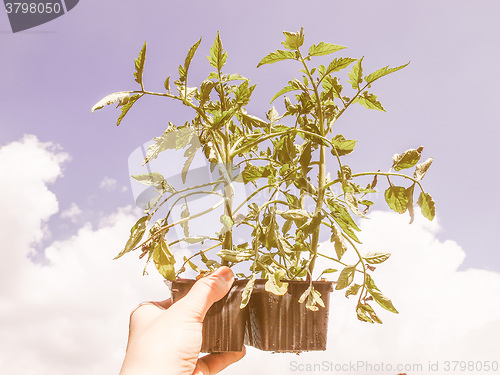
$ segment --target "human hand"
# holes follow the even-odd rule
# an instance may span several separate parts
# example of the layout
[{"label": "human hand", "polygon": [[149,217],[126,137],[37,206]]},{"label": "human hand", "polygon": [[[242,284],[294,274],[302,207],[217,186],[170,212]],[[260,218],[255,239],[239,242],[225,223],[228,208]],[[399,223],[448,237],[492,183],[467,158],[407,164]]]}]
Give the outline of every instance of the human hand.
[{"label": "human hand", "polygon": [[213,375],[245,356],[245,351],[217,353],[198,358],[202,340],[202,322],[210,306],[227,294],[234,280],[233,272],[227,267],[221,267],[213,273],[197,281],[186,296],[174,304],[170,300],[143,303],[131,313],[129,336],[126,353],[120,375]]}]

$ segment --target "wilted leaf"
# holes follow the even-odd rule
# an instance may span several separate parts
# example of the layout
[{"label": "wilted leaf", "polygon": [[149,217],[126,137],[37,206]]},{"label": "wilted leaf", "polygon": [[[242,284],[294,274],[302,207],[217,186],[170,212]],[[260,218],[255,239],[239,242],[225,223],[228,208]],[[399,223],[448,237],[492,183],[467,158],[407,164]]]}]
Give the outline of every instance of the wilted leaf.
[{"label": "wilted leaf", "polygon": [[175,259],[169,250],[166,242],[162,239],[156,246],[153,253],[153,260],[158,271],[165,279],[170,280],[175,280],[175,268],[174,270]]},{"label": "wilted leaf", "polygon": [[342,234],[340,230],[333,224],[332,225],[331,229],[332,233],[331,238],[331,242],[334,242],[334,246],[337,256],[338,259],[340,260],[344,254],[347,250],[347,246],[342,236]]},{"label": "wilted leaf", "polygon": [[408,198],[405,193],[406,189],[402,187],[391,185],[385,192],[385,199],[389,207],[396,212],[401,214],[406,212],[408,202]]},{"label": "wilted leaf", "polygon": [[388,259],[390,257],[391,253],[387,252],[369,252],[363,257],[368,263],[373,264],[378,264],[382,263]]},{"label": "wilted leaf", "polygon": [[409,213],[410,219],[410,224],[413,222],[414,218],[414,202],[413,198],[415,183],[405,190],[405,194],[408,200],[407,204],[407,208]]},{"label": "wilted leaf", "polygon": [[126,91],[127,92],[119,92],[111,94],[106,96],[97,103],[92,107],[91,112],[93,112],[96,110],[103,108],[104,106],[112,104],[118,101],[118,106],[123,105],[125,105],[130,99],[130,92]]},{"label": "wilted leaf", "polygon": [[151,217],[147,215],[140,218],[133,226],[130,231],[130,236],[124,248],[114,259],[118,259],[119,258],[126,253],[130,252],[132,250],[140,243],[145,232],[147,224]]},{"label": "wilted leaf", "polygon": [[429,158],[424,162],[420,164],[417,165],[414,174],[414,178],[418,180],[419,180],[423,179],[427,171],[431,165],[433,161],[433,158]]},{"label": "wilted leaf", "polygon": [[235,263],[251,259],[251,258],[254,254],[253,250],[249,249],[234,250],[228,249],[223,249],[217,253],[217,256],[224,260]]},{"label": "wilted leaf", "polygon": [[148,174],[134,175],[130,176],[140,183],[151,186],[158,190],[163,190],[167,191],[172,192],[174,191],[173,187],[166,181],[162,175],[157,172],[146,173]]},{"label": "wilted leaf", "polygon": [[432,221],[435,216],[435,203],[433,199],[430,194],[422,192],[419,197],[417,204],[420,206],[423,216]]},{"label": "wilted leaf", "polygon": [[294,210],[283,211],[277,210],[276,213],[281,216],[285,219],[290,220],[299,220],[308,219],[310,218],[310,214],[306,210],[302,209],[292,209]]},{"label": "wilted leaf", "polygon": [[354,284],[347,289],[345,295],[347,299],[350,295],[356,295],[358,292],[361,286],[362,285]]},{"label": "wilted leaf", "polygon": [[288,287],[288,283],[282,281],[282,280],[285,276],[285,271],[280,269],[269,275],[269,279],[268,280],[265,284],[265,290],[276,295],[284,295],[286,292]]},{"label": "wilted leaf", "polygon": [[231,229],[233,226],[233,220],[226,214],[224,214],[220,216],[220,221],[223,225],[224,230],[226,231],[231,230]]},{"label": "wilted leaf", "polygon": [[246,285],[242,293],[242,299],[240,304],[240,308],[244,308],[248,303],[250,299],[254,286],[256,278],[256,274],[254,273],[253,273]]},{"label": "wilted leaf", "polygon": [[318,56],[327,55],[338,51],[345,48],[344,46],[336,45],[329,43],[321,42],[317,45],[313,44],[309,49],[309,55],[312,56]]},{"label": "wilted leaf", "polygon": [[[180,223],[181,227],[183,228],[184,234],[185,237],[189,237],[189,220],[185,220]],[[190,217],[190,213],[187,205],[184,205],[183,209],[181,212],[181,219],[186,219]]]}]

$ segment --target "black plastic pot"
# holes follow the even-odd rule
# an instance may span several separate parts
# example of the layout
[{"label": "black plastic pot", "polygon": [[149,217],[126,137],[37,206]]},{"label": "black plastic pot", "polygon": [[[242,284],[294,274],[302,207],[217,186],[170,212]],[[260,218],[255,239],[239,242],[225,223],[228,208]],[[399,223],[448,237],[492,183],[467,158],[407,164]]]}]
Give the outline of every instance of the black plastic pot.
[{"label": "black plastic pot", "polygon": [[[248,307],[240,309],[241,298],[243,289],[248,280],[235,280],[228,294],[210,308],[207,313],[203,323],[203,337],[201,351],[207,353],[238,351],[243,349],[245,334],[248,319]],[[195,280],[185,279],[180,279],[172,281],[171,288],[173,302],[176,302],[187,294],[195,282]]]},{"label": "black plastic pot", "polygon": [[305,303],[298,303],[299,298],[309,286],[309,282],[303,281],[289,281],[288,291],[281,297],[265,291],[264,285],[267,280],[256,280],[255,286],[249,304],[250,325],[244,343],[264,351],[287,352],[315,351],[326,350],[327,331],[328,323],[330,293],[333,291],[332,282],[324,281],[313,282],[314,288],[320,293],[325,304],[325,308],[319,307],[319,311],[311,311],[307,309]]}]

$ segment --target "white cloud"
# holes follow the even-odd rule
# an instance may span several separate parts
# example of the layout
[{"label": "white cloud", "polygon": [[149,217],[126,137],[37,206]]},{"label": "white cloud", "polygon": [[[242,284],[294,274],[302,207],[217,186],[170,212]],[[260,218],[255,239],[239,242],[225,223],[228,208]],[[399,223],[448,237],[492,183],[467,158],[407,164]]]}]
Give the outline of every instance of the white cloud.
[{"label": "white cloud", "polygon": [[115,190],[117,186],[117,182],[115,179],[105,176],[101,182],[100,184],[100,188],[104,190],[110,191],[114,191]]},{"label": "white cloud", "polygon": [[82,214],[82,210],[73,202],[68,209],[61,212],[61,218],[65,218],[70,220],[71,222],[76,223],[78,219],[78,217]]},{"label": "white cloud", "polygon": [[[57,199],[47,186],[62,174],[62,164],[68,157],[49,144],[40,143],[35,137],[27,137],[0,149],[0,194],[0,242],[0,367],[3,373],[11,375],[31,374],[50,375],[117,373],[125,348],[129,312],[134,305],[143,300],[164,298],[167,294],[166,288],[154,271],[150,277],[141,277],[143,263],[131,254],[116,261],[111,260],[123,244],[137,215],[132,208],[119,209],[95,227],[85,223],[71,239],[53,242],[45,249],[47,261],[44,265],[34,263],[30,257],[34,245],[45,235],[44,223],[58,211]],[[428,364],[438,361],[442,370],[446,361],[462,361],[499,360],[497,352],[500,345],[500,323],[499,312],[500,274],[480,270],[457,270],[466,255],[456,242],[438,240],[439,224],[419,218],[410,226],[406,217],[391,213],[375,212],[363,224],[364,252],[375,250],[391,251],[394,255],[374,272],[374,278],[380,289],[391,298],[400,314],[391,314],[374,305],[385,324],[373,325],[358,322],[354,312],[355,300],[345,298],[341,292],[333,292],[328,351],[303,354],[299,356],[267,353],[248,348],[247,357],[227,370],[227,374],[251,374],[255,373],[294,374],[291,364],[321,364],[325,361],[340,365],[361,362],[373,365],[422,364],[422,371],[399,370],[383,371],[351,370],[306,372],[310,373],[365,374],[394,374],[401,372],[424,374],[437,374],[428,370]]]}]

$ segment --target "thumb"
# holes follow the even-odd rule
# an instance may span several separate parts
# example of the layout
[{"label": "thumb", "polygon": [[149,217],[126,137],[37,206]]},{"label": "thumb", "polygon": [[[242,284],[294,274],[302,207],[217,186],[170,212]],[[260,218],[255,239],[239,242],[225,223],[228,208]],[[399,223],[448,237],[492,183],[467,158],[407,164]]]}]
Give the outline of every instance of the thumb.
[{"label": "thumb", "polygon": [[224,266],[209,275],[198,280],[193,286],[187,295],[176,303],[179,305],[185,305],[189,306],[189,310],[197,321],[202,322],[209,308],[216,302],[225,296],[229,292],[234,280],[234,274],[230,268]]}]

